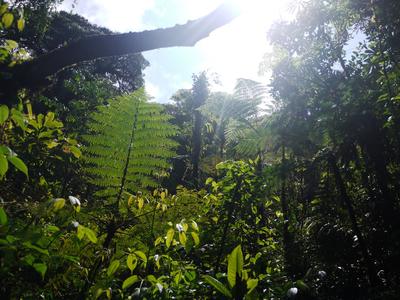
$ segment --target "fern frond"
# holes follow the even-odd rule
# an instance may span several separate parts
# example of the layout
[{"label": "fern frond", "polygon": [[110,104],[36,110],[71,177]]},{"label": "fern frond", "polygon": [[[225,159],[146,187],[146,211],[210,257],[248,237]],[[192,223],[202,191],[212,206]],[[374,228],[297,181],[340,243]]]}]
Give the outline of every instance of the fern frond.
[{"label": "fern frond", "polygon": [[140,189],[159,186],[157,175],[165,172],[170,166],[168,160],[176,154],[173,150],[176,146],[176,142],[169,138],[177,134],[175,128],[169,123],[170,117],[164,113],[161,105],[154,103],[148,103],[146,94],[142,88],[132,94],[119,97],[109,101],[109,105],[98,107],[97,112],[93,113],[89,125],[89,134],[83,136],[84,143],[83,152],[86,165],[85,170],[89,182],[97,186],[99,190],[95,195],[103,197],[116,197],[126,190],[132,193]]}]

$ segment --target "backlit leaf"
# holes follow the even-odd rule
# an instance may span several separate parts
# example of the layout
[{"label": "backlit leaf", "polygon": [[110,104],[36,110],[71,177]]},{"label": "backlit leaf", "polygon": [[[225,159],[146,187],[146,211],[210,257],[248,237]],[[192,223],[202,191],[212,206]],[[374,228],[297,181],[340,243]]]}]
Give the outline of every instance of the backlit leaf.
[{"label": "backlit leaf", "polygon": [[125,280],[124,281],[122,285],[122,289],[125,289],[129,287],[135,283],[139,281],[139,277],[136,275],[134,275],[129,277]]},{"label": "backlit leaf", "polygon": [[8,119],[9,115],[9,110],[7,106],[5,105],[1,105],[0,108],[0,125],[3,125],[6,120]]},{"label": "backlit leaf", "polygon": [[3,23],[5,28],[9,28],[12,24],[14,19],[14,15],[11,13],[8,12],[6,13],[2,16],[2,23]]},{"label": "backlit leaf", "polygon": [[119,260],[114,260],[110,265],[107,270],[107,274],[109,277],[113,275],[117,270],[119,268],[120,264]]},{"label": "backlit leaf", "polygon": [[232,298],[232,294],[231,293],[221,282],[214,278],[208,275],[206,275],[203,277],[205,281],[213,287],[219,292],[225,296],[229,298]]}]

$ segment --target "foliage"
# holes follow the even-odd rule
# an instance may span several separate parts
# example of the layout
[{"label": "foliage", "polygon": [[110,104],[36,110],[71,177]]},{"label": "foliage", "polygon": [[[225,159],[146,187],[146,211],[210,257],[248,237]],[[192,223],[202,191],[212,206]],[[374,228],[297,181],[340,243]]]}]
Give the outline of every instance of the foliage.
[{"label": "foliage", "polygon": [[158,179],[166,175],[166,170],[169,166],[167,159],[173,156],[172,147],[176,144],[168,138],[175,134],[174,128],[168,124],[169,117],[163,114],[161,105],[146,102],[146,96],[143,88],[130,95],[120,97],[110,101],[108,105],[99,107],[97,112],[92,114],[92,122],[88,125],[90,134],[84,136],[84,141],[88,144],[84,151],[87,164],[86,171],[89,177],[89,182],[101,188],[96,195],[111,197],[120,194],[124,191],[135,192],[142,188],[159,186]]}]

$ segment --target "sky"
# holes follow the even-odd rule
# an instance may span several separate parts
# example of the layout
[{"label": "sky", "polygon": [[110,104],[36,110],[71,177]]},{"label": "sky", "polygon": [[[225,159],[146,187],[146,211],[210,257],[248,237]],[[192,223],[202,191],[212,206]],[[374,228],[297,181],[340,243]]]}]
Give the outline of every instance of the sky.
[{"label": "sky", "polygon": [[[150,65],[145,71],[145,83],[147,92],[158,102],[166,103],[178,89],[191,87],[193,74],[206,70],[211,74],[216,74],[220,84],[213,85],[211,89],[232,92],[237,78],[247,78],[264,82],[269,81],[265,75],[259,77],[259,65],[265,53],[271,50],[267,40],[266,33],[273,22],[288,17],[288,0],[233,0],[243,4],[243,14],[228,25],[216,30],[207,38],[199,42],[193,47],[182,47],[166,48],[144,52],[144,57],[149,61]],[[61,4],[60,9],[80,14],[93,23],[110,29],[117,32],[139,31],[173,26],[203,16],[215,9],[223,0],[77,0],[66,0]]]}]

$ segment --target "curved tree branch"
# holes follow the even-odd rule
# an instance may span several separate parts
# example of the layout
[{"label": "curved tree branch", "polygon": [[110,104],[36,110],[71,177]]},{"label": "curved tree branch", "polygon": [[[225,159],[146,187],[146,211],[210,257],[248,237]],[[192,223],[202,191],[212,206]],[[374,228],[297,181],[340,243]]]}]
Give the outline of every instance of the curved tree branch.
[{"label": "curved tree branch", "polygon": [[147,51],[162,48],[180,46],[194,46],[198,41],[207,37],[214,30],[227,24],[237,17],[239,13],[231,5],[224,3],[218,7],[211,13],[201,18],[188,22],[183,25],[177,25],[173,27],[139,32],[134,32],[118,34],[99,35],[81,39],[54,50],[44,55],[22,64],[15,67],[11,70],[12,76],[8,83],[3,81],[2,85],[5,83],[14,90],[21,88],[33,89],[39,85],[43,85],[45,81],[46,77],[56,74],[60,70],[78,63],[104,57],[116,56]]}]

